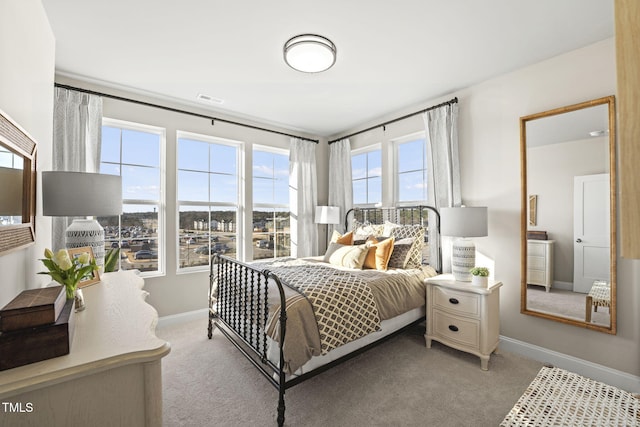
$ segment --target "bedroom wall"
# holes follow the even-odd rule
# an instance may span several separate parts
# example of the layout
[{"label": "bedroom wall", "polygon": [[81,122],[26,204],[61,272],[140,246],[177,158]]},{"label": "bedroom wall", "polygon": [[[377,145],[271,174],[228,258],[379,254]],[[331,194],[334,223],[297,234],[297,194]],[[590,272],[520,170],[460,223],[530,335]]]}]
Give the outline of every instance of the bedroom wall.
[{"label": "bedroom wall", "polygon": [[[0,1],[0,86],[0,109],[23,127],[38,142],[37,155],[37,171],[47,170],[51,168],[51,154],[53,103],[53,89],[55,46],[55,39],[40,0]],[[44,268],[38,259],[43,257],[44,248],[51,245],[51,219],[42,216],[40,189],[38,184],[36,230],[36,245],[0,256],[0,307],[4,306],[22,290],[39,287],[48,282],[48,276],[38,276],[37,272]]]},{"label": "bedroom wall", "polygon": [[[519,117],[616,93],[614,39],[609,39],[486,81],[450,94],[392,113],[349,130],[345,134],[434,105],[457,96],[459,100],[459,133],[462,192],[463,203],[472,206],[489,206],[489,237],[474,239],[478,250],[495,261],[495,277],[505,283],[501,290],[501,335],[638,376],[640,372],[640,296],[640,261],[618,258],[618,302],[617,335],[610,335],[520,314],[520,168]],[[387,140],[424,129],[421,117],[417,116],[410,119],[352,138],[353,147],[357,148],[375,143],[383,142],[383,155],[390,150]],[[390,201],[390,189],[383,188],[385,201]]]}]

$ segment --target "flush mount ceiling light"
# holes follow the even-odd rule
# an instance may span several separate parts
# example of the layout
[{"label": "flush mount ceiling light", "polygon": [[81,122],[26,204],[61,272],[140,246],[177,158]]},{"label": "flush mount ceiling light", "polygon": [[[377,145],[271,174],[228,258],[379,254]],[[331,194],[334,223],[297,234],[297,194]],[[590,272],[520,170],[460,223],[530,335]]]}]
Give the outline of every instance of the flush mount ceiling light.
[{"label": "flush mount ceiling light", "polygon": [[326,38],[315,34],[303,34],[291,38],[284,44],[284,60],[292,68],[302,72],[311,73],[315,73],[324,71],[332,67],[336,60],[336,47],[333,42]]}]

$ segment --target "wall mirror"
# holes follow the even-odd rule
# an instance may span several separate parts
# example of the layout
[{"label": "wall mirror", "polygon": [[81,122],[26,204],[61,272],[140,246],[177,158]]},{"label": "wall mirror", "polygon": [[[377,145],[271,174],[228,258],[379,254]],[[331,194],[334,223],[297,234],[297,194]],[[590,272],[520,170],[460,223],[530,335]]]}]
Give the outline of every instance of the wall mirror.
[{"label": "wall mirror", "polygon": [[610,96],[527,116],[520,118],[521,146],[521,278],[521,312],[527,314],[612,334],[616,333],[616,208],[615,108],[614,97]]},{"label": "wall mirror", "polygon": [[0,180],[2,187],[0,194],[0,255],[15,250],[25,247],[35,242],[35,185],[36,163],[35,159],[37,145],[33,138],[4,112],[0,111]]}]

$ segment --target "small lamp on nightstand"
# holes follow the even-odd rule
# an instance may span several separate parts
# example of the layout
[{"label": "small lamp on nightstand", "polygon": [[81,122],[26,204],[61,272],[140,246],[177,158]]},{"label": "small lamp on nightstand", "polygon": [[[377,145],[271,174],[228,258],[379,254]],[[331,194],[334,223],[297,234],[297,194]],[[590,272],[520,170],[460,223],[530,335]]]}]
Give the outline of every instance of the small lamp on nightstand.
[{"label": "small lamp on nightstand", "polygon": [[441,216],[441,235],[455,237],[452,247],[452,270],[455,280],[469,282],[473,279],[469,270],[475,266],[475,244],[468,237],[480,237],[487,236],[488,231],[487,214],[487,207],[454,207],[450,208],[441,208],[440,212]]},{"label": "small lamp on nightstand", "polygon": [[[332,224],[340,224],[340,208],[335,206],[316,206],[315,223],[318,224],[324,224],[328,225]],[[327,227],[327,244],[328,242],[328,226]]]},{"label": "small lamp on nightstand", "polygon": [[[84,217],[89,216],[113,216],[122,214],[122,181],[120,176],[94,173],[55,171],[43,171],[42,179],[43,215],[50,216]],[[88,246],[92,248],[98,266],[102,268],[104,263],[105,247],[105,236],[103,227],[94,219],[75,219],[65,232],[65,244],[68,249]]]}]

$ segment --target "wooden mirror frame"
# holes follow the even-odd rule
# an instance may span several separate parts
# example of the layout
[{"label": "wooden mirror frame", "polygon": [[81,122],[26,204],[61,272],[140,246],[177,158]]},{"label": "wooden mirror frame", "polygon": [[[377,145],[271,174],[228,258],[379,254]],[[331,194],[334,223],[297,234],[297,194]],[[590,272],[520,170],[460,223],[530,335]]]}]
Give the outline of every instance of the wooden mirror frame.
[{"label": "wooden mirror frame", "polygon": [[22,207],[22,224],[0,226],[0,255],[29,246],[35,242],[35,211],[36,189],[36,154],[37,144],[32,137],[4,112],[0,110],[0,143],[14,153],[22,157],[24,161],[23,168]]},{"label": "wooden mirror frame", "polygon": [[[617,245],[616,210],[616,140],[615,123],[616,117],[614,96],[609,96],[551,110],[526,116],[520,118],[521,182],[521,313],[611,334],[616,334],[616,299]],[[527,161],[526,126],[527,122],[547,117],[605,104],[608,105],[609,145],[610,202],[610,296],[611,300],[610,315],[610,323],[608,327],[575,319],[527,309],[527,233],[528,221],[527,214],[529,210],[529,198],[527,194]]]}]

